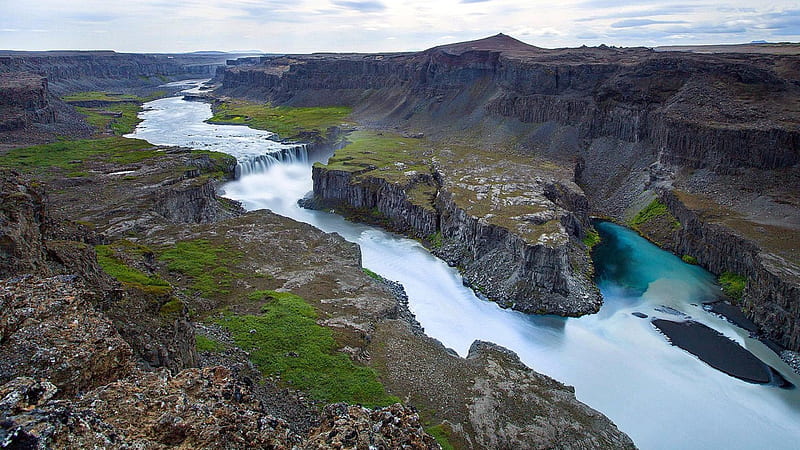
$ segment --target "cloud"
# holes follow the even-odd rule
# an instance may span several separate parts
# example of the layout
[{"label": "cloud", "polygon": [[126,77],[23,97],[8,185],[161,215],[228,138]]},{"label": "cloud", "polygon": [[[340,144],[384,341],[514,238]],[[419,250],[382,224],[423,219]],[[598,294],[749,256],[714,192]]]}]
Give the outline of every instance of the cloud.
[{"label": "cloud", "polygon": [[375,0],[334,0],[332,3],[343,8],[349,9],[361,12],[378,12],[383,11],[387,8],[382,2]]},{"label": "cloud", "polygon": [[653,25],[665,24],[686,23],[685,21],[664,21],[648,19],[628,19],[615,22],[610,25],[613,28],[620,28],[639,27]]},{"label": "cloud", "polygon": [[667,7],[613,11],[613,12],[576,19],[577,22],[585,22],[609,19],[638,18],[642,18],[680,15],[695,11],[699,8],[697,6],[689,5],[671,5]]},{"label": "cloud", "polygon": [[[99,46],[134,52],[167,52],[218,49],[259,48],[278,53],[325,51],[411,51],[459,41],[476,39],[503,32],[542,47],[565,47],[583,44],[640,45],[693,44],[732,42],[800,40],[800,8],[795,0],[771,0],[767,3],[746,0],[687,0],[606,0],[570,0],[555,2],[540,0],[227,0],[138,0],[130,2],[41,0],[0,0],[0,30],[3,47],[24,50],[42,50],[54,48],[90,49]],[[53,30],[47,34],[30,30]],[[96,33],[108,29],[104,36]]]}]

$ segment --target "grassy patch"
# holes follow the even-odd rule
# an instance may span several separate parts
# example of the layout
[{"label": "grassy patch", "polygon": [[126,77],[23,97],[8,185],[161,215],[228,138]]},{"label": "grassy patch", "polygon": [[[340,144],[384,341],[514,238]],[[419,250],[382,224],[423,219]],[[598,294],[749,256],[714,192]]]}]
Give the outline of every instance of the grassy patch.
[{"label": "grassy patch", "polygon": [[199,239],[178,242],[174,248],[164,251],[159,259],[166,262],[169,270],[190,276],[193,280],[191,287],[206,297],[228,294],[232,281],[238,276],[226,266],[222,265],[220,261],[234,262],[239,259],[240,255],[221,246],[215,245],[204,239]]},{"label": "grassy patch", "polygon": [[131,94],[111,93],[103,91],[87,91],[85,92],[78,92],[67,95],[61,98],[66,102],[102,101],[103,102],[134,102],[141,101],[140,97]]},{"label": "grassy patch", "polygon": [[698,261],[696,257],[686,254],[681,257],[681,258],[685,263],[693,265],[697,265]]},{"label": "grassy patch", "polygon": [[367,268],[362,268],[362,271],[370,277],[377,281],[383,281],[383,278],[379,275],[373,271]]},{"label": "grassy patch", "polygon": [[195,335],[195,339],[196,349],[199,352],[219,352],[224,350],[224,345],[216,341],[201,335]]},{"label": "grassy patch", "polygon": [[169,301],[165,303],[160,307],[159,312],[162,317],[169,319],[175,318],[180,315],[184,308],[184,303],[180,299],[172,297]]},{"label": "grassy patch", "polygon": [[[110,131],[119,136],[133,132],[136,127],[142,120],[137,117],[142,106],[132,103],[120,103],[99,108],[75,107],[79,112],[85,116],[85,120],[93,127],[100,132]],[[121,117],[115,117],[108,113],[120,113]]]},{"label": "grassy patch", "polygon": [[163,155],[151,144],[142,140],[117,137],[108,138],[67,141],[10,150],[5,154],[0,156],[0,165],[16,169],[25,172],[38,172],[48,168],[55,167],[74,172],[86,162],[91,161],[105,161],[121,164],[128,164]]},{"label": "grassy patch", "polygon": [[427,237],[427,240],[431,248],[436,249],[438,249],[442,247],[443,243],[443,237],[441,232],[437,231]]},{"label": "grassy patch", "polygon": [[256,291],[249,298],[260,296],[265,303],[261,315],[235,315],[227,312],[217,323],[230,331],[237,346],[249,352],[251,360],[266,374],[277,375],[294,388],[305,391],[315,398],[327,402],[343,401],[371,406],[381,406],[391,404],[399,400],[395,397],[387,395],[374,370],[354,364],[348,356],[336,351],[336,344],[331,330],[316,323],[317,314],[313,307],[300,297],[289,293],[270,291]]},{"label": "grassy patch", "polygon": [[[73,93],[62,98],[69,103],[92,101],[104,102],[103,106],[93,107],[76,107],[77,111],[84,115],[87,122],[100,132],[110,131],[116,135],[124,135],[132,132],[141,121],[138,117],[142,104],[167,95],[165,90],[156,91],[145,97],[141,97],[128,94],[118,94],[96,91]],[[121,117],[114,117],[120,113]]]},{"label": "grassy patch", "polygon": [[435,438],[436,442],[441,446],[442,450],[453,450],[454,446],[449,442],[449,436],[450,434],[449,427],[446,427],[443,423],[438,425],[432,426],[425,428],[426,432]]},{"label": "grassy patch", "polygon": [[637,214],[631,221],[631,226],[634,228],[658,218],[664,217],[669,219],[671,223],[671,227],[674,229],[679,229],[681,225],[672,215],[666,205],[659,199],[657,198],[640,211]]},{"label": "grassy patch", "polygon": [[746,277],[735,273],[726,271],[721,274],[718,278],[718,282],[722,288],[725,295],[734,300],[740,300],[742,297],[744,289],[747,283]]},{"label": "grassy patch", "polygon": [[254,128],[271,131],[284,138],[293,138],[304,132],[316,132],[324,134],[329,127],[341,125],[352,110],[348,107],[275,107],[268,104],[253,103],[241,100],[229,100],[216,105],[214,116],[207,121],[211,123],[247,125]]},{"label": "grassy patch", "polygon": [[598,232],[594,230],[588,230],[582,240],[583,243],[587,248],[592,249],[602,241]]},{"label": "grassy patch", "polygon": [[347,138],[352,142],[336,152],[329,160],[327,166],[328,170],[339,170],[353,172],[366,172],[377,169],[381,171],[375,175],[390,181],[406,182],[410,180],[411,171],[427,173],[429,169],[428,158],[422,157],[422,152],[425,148],[423,139],[406,138],[399,135],[365,130],[361,130],[351,133]]},{"label": "grassy patch", "polygon": [[122,255],[129,254],[140,255],[147,251],[146,247],[139,246],[136,244],[123,240],[110,245],[101,245],[94,247],[97,255],[98,262],[104,271],[122,283],[127,286],[136,288],[143,291],[158,294],[165,294],[171,292],[172,288],[169,283],[157,276],[153,275],[149,275],[135,268],[130,266],[123,261]]}]

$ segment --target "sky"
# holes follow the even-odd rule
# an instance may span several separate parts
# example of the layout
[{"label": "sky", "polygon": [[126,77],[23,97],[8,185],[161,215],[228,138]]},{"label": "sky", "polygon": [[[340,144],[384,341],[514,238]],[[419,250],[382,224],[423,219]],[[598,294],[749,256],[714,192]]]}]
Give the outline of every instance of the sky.
[{"label": "sky", "polygon": [[533,45],[550,48],[586,45],[649,46],[670,45],[800,41],[800,1],[796,0],[677,0],[673,1],[653,0],[364,0],[132,0],[122,1],[96,0],[0,0],[0,49],[16,50],[97,49],[131,52],[169,52],[257,50],[272,53],[416,51],[442,44],[482,38],[502,32]]}]

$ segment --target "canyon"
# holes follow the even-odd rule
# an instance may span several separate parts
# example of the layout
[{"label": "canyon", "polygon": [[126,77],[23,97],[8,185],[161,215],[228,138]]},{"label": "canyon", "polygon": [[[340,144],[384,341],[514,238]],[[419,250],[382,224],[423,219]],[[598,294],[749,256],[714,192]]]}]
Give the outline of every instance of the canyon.
[{"label": "canyon", "polygon": [[[313,166],[313,196],[301,200],[304,207],[328,210],[416,238],[463,275],[464,282],[483,297],[524,313],[575,316],[597,313],[602,303],[590,254],[597,236],[591,219],[599,217],[629,224],[662,248],[690,257],[715,274],[734,273],[747,279],[738,307],[758,325],[758,334],[778,349],[800,350],[800,270],[796,246],[800,221],[798,198],[800,59],[795,55],[724,53],[705,55],[637,48],[541,49],[502,35],[413,53],[288,55],[246,58],[223,65],[221,57],[134,55],[106,52],[0,55],[0,153],[11,156],[18,147],[54,141],[57,135],[88,137],[95,131],[59,96],[88,89],[143,95],[174,79],[215,76],[216,91],[197,96],[220,107],[235,98],[292,107],[348,106],[353,112],[341,125],[280,136],[292,148],[334,156]],[[576,400],[574,389],[526,367],[514,353],[492,343],[475,341],[464,359],[423,333],[404,304],[402,288],[364,273],[359,248],[340,237],[267,211],[247,211],[216,193],[221,181],[237,177],[236,160],[221,154],[137,141],[112,157],[83,157],[49,169],[22,163],[3,173],[1,291],[3,310],[14,311],[2,322],[1,364],[3,439],[45,445],[265,446],[334,447],[344,445],[438,447],[429,432],[443,433],[456,448],[502,448],[554,446],[630,448],[634,443],[606,417]],[[251,295],[265,291],[297,294],[312,306],[321,325],[333,331],[336,352],[376,372],[385,389],[404,403],[370,409],[339,403],[324,406],[276,375],[266,377],[223,325],[226,315],[251,316],[278,299]],[[166,257],[188,242],[224,249],[219,278],[205,292],[195,288],[198,275],[176,270]],[[142,286],[121,281],[100,268],[109,251],[113,258],[164,284]],[[640,219],[651,204],[663,205],[668,213]],[[225,350],[200,349],[204,338]],[[205,414],[214,407],[228,422]],[[73,321],[89,331],[75,335]],[[45,354],[64,363],[51,367]],[[91,346],[108,341],[108,350]]]},{"label": "canyon", "polygon": [[[415,175],[406,177],[407,168],[391,169],[392,164],[407,164],[408,153],[376,163],[368,155],[354,154],[333,169],[315,168],[315,194],[321,207],[377,208],[396,227],[423,237],[440,231],[445,242],[444,259],[462,268],[466,279],[499,303],[525,311],[577,315],[597,310],[596,294],[586,287],[592,268],[581,259],[590,216],[600,216],[626,223],[654,199],[665,204],[680,224],[673,229],[644,224],[638,229],[663,247],[695,259],[715,274],[735,273],[748,279],[741,305],[766,337],[794,351],[800,350],[797,292],[800,269],[796,247],[800,218],[797,200],[800,150],[800,112],[798,108],[800,61],[794,54],[711,53],[702,54],[635,48],[540,49],[501,34],[487,39],[438,47],[418,53],[378,54],[320,54],[271,57],[229,66],[218,73],[219,93],[294,106],[349,105],[360,125],[405,136],[424,136],[426,149],[413,154]],[[527,228],[559,236],[551,242],[511,243],[508,239],[525,238]],[[521,298],[559,298],[557,306],[517,301]],[[492,274],[492,267],[510,267],[516,271],[500,279]],[[429,200],[413,195],[427,183]],[[512,211],[523,204],[535,217]],[[515,164],[492,173],[487,167]]]}]

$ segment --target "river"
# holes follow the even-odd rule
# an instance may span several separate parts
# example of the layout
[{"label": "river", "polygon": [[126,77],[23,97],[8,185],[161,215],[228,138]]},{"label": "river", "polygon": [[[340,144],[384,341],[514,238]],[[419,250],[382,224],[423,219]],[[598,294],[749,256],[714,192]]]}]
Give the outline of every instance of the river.
[{"label": "river", "polygon": [[[210,105],[174,97],[149,102],[140,117],[144,119],[131,136],[162,145],[175,145],[225,152],[244,162],[265,154],[284,151],[293,154],[290,162],[276,163],[245,175],[221,187],[222,195],[240,201],[249,210],[264,208],[339,235],[361,246],[364,266],[390,279],[402,282],[409,296],[410,307],[428,334],[464,356],[474,339],[494,342],[515,351],[529,367],[575,387],[577,398],[608,416],[643,449],[734,448],[796,449],[800,438],[800,390],[744,382],[713,369],[689,353],[669,344],[650,322],[650,318],[676,319],[675,310],[724,334],[779,371],[790,382],[800,387],[800,379],[767,347],[727,321],[703,310],[699,302],[720,295],[711,274],[653,246],[634,232],[612,224],[600,224],[600,231],[606,238],[605,254],[617,255],[597,265],[625,262],[625,270],[599,271],[619,275],[605,276],[598,281],[605,303],[598,314],[577,318],[526,315],[497,307],[494,303],[483,301],[462,285],[459,273],[431,255],[418,242],[369,226],[349,222],[334,214],[298,208],[297,201],[311,191],[311,162],[305,159],[302,148],[290,148],[269,139],[271,133],[238,126],[213,125],[203,122],[211,116]],[[648,320],[635,317],[633,312],[648,314]]]}]

